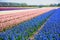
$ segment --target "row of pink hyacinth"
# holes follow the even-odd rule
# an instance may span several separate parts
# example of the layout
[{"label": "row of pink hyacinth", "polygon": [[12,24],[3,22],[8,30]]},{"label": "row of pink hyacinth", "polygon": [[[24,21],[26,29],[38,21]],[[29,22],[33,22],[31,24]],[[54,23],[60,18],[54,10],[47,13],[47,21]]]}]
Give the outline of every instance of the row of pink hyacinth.
[{"label": "row of pink hyacinth", "polygon": [[32,10],[24,12],[20,12],[8,14],[0,15],[0,31],[3,31],[5,29],[12,28],[12,27],[17,25],[22,22],[29,20],[37,16],[46,12],[53,9],[49,8],[45,8],[47,9],[43,9],[39,10],[41,9]]}]

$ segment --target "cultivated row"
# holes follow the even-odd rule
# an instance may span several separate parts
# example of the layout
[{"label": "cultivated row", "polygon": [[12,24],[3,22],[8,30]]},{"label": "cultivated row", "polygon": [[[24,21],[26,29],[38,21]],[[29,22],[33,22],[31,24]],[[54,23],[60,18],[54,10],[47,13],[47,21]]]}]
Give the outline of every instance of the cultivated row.
[{"label": "cultivated row", "polygon": [[38,33],[37,35],[36,33],[34,40],[60,40],[60,8],[55,11],[55,12],[46,23],[43,27]]},{"label": "cultivated row", "polygon": [[45,9],[40,9],[42,10],[38,9],[32,10],[22,12],[18,12],[9,14],[0,15],[0,31],[11,28],[12,27],[20,23],[30,19],[42,14],[45,12],[50,11],[48,10],[53,10],[51,8],[47,9],[49,8]]},{"label": "cultivated row", "polygon": [[17,25],[18,26],[14,26],[14,27],[3,32],[0,32],[0,40],[29,40],[30,38],[34,33],[35,32],[39,29],[38,28],[42,27],[40,26],[44,24],[44,22],[46,22],[49,17],[53,14],[55,10],[51,10],[51,11],[45,13],[36,17],[32,19],[22,23]]}]

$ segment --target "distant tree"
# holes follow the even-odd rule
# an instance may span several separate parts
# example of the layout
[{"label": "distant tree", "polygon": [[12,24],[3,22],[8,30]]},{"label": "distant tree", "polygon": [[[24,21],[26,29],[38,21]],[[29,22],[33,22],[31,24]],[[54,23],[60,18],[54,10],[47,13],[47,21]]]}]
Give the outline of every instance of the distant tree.
[{"label": "distant tree", "polygon": [[60,6],[60,3],[58,3],[58,6]]},{"label": "distant tree", "polygon": [[22,3],[20,4],[22,7],[26,7],[28,5],[26,3]]},{"label": "distant tree", "polygon": [[0,2],[0,7],[21,7],[19,6],[23,7],[28,5],[25,3],[17,3],[5,2]]}]

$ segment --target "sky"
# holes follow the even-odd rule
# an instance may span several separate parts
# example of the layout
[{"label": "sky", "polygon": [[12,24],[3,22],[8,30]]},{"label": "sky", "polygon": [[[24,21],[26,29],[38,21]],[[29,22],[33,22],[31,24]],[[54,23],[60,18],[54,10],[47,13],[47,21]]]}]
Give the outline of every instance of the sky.
[{"label": "sky", "polygon": [[29,5],[47,5],[57,3],[55,4],[60,3],[60,0],[0,0],[0,2],[11,2],[22,3],[27,3]]}]

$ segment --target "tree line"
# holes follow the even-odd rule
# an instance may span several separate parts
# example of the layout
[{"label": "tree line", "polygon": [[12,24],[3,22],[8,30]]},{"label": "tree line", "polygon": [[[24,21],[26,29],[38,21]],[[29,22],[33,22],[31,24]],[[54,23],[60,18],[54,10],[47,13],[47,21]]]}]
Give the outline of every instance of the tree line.
[{"label": "tree line", "polygon": [[60,6],[60,3],[56,4],[44,5],[28,5],[25,3],[17,3],[5,2],[0,2],[0,7],[45,7],[56,6]]},{"label": "tree line", "polygon": [[28,5],[25,3],[17,3],[5,2],[0,2],[0,7],[18,7],[22,6],[23,7]]}]

